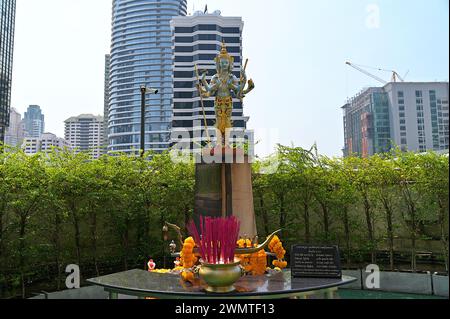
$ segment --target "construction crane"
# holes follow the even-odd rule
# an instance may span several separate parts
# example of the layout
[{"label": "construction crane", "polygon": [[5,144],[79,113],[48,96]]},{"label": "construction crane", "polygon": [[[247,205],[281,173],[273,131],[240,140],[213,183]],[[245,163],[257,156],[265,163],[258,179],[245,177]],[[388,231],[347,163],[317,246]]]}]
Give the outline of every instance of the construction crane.
[{"label": "construction crane", "polygon": [[363,67],[377,70],[379,71],[388,72],[392,73],[391,82],[404,82],[404,80],[396,71],[392,70],[388,70],[380,68],[368,67],[370,66],[357,65],[350,62],[346,62],[346,64],[353,68],[370,77],[374,79],[383,84],[387,84],[388,82],[378,77],[363,69],[361,68]]}]

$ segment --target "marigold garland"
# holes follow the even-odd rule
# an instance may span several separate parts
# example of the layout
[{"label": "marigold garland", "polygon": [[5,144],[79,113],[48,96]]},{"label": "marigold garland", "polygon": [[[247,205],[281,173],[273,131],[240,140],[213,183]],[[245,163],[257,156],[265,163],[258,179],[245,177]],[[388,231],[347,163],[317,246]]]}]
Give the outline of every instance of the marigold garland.
[{"label": "marigold garland", "polygon": [[194,254],[195,241],[191,236],[184,241],[184,244],[182,250],[180,254],[180,263],[182,266],[183,271],[181,272],[181,276],[184,281],[188,281],[192,282],[194,279],[194,275],[192,271],[192,269],[196,263],[198,259]]},{"label": "marigold garland", "polygon": [[279,236],[275,236],[269,244],[269,248],[272,253],[276,254],[277,260],[274,260],[272,264],[273,264],[273,266],[282,270],[283,269],[287,267],[287,262],[283,260],[285,256],[286,252],[286,251],[283,247],[282,243],[278,237]]},{"label": "marigold garland", "polygon": [[153,273],[166,274],[172,272],[172,270],[170,269],[156,269],[152,271]]},{"label": "marigold garland", "polygon": [[250,239],[240,239],[237,243],[238,247],[241,248],[247,248],[252,246],[252,243]]},{"label": "marigold garland", "polygon": [[[250,273],[255,276],[261,275],[265,274],[267,266],[267,253],[263,250],[253,254],[249,254],[237,255],[237,256],[241,261],[241,265],[243,266],[246,273]],[[253,246],[251,240],[247,239],[241,239],[237,242],[238,248],[248,248]]]},{"label": "marigold garland", "polygon": [[266,271],[267,265],[267,256],[266,251],[262,250],[250,256],[250,271],[253,276],[257,276],[264,275]]},{"label": "marigold garland", "polygon": [[[247,273],[251,271],[250,258],[251,256],[247,254],[244,254],[240,255],[236,255],[237,258],[240,259],[241,266],[244,267],[245,272]],[[252,247],[252,242],[248,239],[242,239],[238,240],[237,244],[239,248],[245,248]]]},{"label": "marigold garland", "polygon": [[188,281],[190,282],[194,281],[194,275],[191,271],[187,270],[184,270],[181,274],[182,278],[184,281]]}]

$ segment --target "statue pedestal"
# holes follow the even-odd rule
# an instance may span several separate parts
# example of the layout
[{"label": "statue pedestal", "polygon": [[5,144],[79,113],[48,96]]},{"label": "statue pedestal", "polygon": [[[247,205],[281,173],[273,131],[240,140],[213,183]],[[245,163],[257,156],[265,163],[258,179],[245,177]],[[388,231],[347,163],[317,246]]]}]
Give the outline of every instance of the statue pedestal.
[{"label": "statue pedestal", "polygon": [[227,148],[217,149],[204,149],[201,163],[196,165],[196,178],[194,219],[197,223],[200,216],[220,217],[235,216],[239,219],[241,224],[240,235],[251,239],[257,235],[256,222],[254,210],[252,183],[252,167],[248,160],[248,156],[244,155],[243,150],[239,150]]}]

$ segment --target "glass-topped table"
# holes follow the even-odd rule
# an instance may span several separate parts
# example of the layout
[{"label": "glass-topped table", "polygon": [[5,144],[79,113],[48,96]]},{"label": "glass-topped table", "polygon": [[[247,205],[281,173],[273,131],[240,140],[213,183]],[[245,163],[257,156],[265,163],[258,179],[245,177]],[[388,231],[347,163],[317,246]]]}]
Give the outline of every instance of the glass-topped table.
[{"label": "glass-topped table", "polygon": [[154,273],[143,270],[132,270],[87,280],[89,283],[103,287],[109,294],[110,299],[117,299],[119,294],[144,298],[169,299],[273,299],[296,298],[308,298],[308,296],[320,294],[329,299],[333,299],[339,286],[343,286],[356,281],[356,278],[345,276],[340,279],[306,278],[291,278],[291,274],[290,270],[262,276],[243,276],[235,285],[236,291],[229,294],[217,294],[207,293],[204,289],[205,285],[202,281],[197,280],[193,283],[187,283],[182,280],[180,275],[172,274],[164,274]]}]

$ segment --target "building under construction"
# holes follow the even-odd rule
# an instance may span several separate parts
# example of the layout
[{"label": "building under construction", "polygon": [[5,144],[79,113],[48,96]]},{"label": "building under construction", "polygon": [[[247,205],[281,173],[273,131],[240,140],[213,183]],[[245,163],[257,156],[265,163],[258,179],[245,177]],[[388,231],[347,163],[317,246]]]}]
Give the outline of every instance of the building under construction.
[{"label": "building under construction", "polygon": [[367,88],[351,99],[342,107],[344,112],[344,131],[345,137],[344,156],[355,155],[367,157],[377,153],[388,152],[393,148],[398,147],[405,151],[425,152],[429,150],[440,151],[445,151],[449,149],[449,82],[391,82],[381,87],[375,87]]}]

